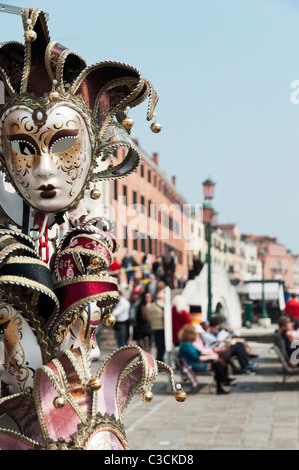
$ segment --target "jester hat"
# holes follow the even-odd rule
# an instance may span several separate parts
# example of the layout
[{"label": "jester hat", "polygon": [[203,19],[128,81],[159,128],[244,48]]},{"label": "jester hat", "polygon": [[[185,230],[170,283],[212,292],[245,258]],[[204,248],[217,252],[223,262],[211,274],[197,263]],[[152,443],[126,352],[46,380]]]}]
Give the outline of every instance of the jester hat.
[{"label": "jester hat", "polygon": [[[101,180],[108,180],[125,177],[136,169],[140,160],[139,150],[130,138],[130,132],[122,124],[128,108],[133,108],[148,98],[147,120],[152,120],[158,97],[150,82],[142,77],[138,70],[131,66],[122,63],[107,61],[88,66],[79,54],[50,39],[45,13],[38,9],[24,9],[22,15],[25,40],[25,44],[14,42],[3,43],[0,47],[0,77],[5,86],[5,104],[0,107],[0,168],[5,174],[7,180],[12,183],[17,192],[24,198],[14,181],[4,156],[3,125],[5,119],[12,109],[30,109],[33,120],[38,129],[46,123],[48,111],[62,104],[79,111],[87,126],[91,147],[91,163],[80,193],[71,206],[78,201],[89,184]],[[98,172],[97,167],[99,161],[103,162],[118,148],[124,148],[122,161],[115,165],[111,164]],[[35,209],[34,205],[27,201]]]}]

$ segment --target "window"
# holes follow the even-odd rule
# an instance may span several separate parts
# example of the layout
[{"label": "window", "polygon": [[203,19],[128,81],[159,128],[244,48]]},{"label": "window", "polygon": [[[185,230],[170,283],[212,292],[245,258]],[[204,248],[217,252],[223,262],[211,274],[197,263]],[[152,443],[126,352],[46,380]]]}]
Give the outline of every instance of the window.
[{"label": "window", "polygon": [[144,177],[144,166],[145,165],[141,164],[141,168],[140,169],[141,173],[141,177]]},{"label": "window", "polygon": [[151,183],[151,171],[152,170],[148,169],[148,182]]},{"label": "window", "polygon": [[123,230],[124,242],[124,247],[127,248],[128,248],[127,230],[127,226],[123,226]]},{"label": "window", "polygon": [[148,200],[148,217],[151,217],[151,200]]},{"label": "window", "polygon": [[136,205],[137,203],[137,193],[134,189],[133,191],[133,204]]},{"label": "window", "polygon": [[141,234],[141,251],[145,253],[146,251],[146,241],[145,234]]},{"label": "window", "polygon": [[138,249],[138,233],[136,229],[134,229],[133,232],[133,249],[137,251]]},{"label": "window", "polygon": [[180,225],[175,219],[174,224],[174,231],[178,236],[180,233]]},{"label": "window", "polygon": [[151,255],[152,253],[152,238],[150,234],[148,237],[148,251]]},{"label": "window", "polygon": [[158,251],[158,239],[156,238],[154,238],[154,253],[157,257]]},{"label": "window", "polygon": [[145,214],[145,200],[144,196],[141,196],[141,213]]},{"label": "window", "polygon": [[123,188],[123,190],[124,204],[127,205],[127,187],[124,183]]},{"label": "window", "polygon": [[118,181],[116,180],[114,180],[114,199],[117,200],[118,196]]}]

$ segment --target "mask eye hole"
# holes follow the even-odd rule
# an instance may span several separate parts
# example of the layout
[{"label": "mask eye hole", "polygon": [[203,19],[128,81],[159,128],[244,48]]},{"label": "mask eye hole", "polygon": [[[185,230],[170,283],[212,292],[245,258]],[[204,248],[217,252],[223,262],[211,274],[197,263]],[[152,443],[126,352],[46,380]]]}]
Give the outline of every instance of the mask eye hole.
[{"label": "mask eye hole", "polygon": [[72,148],[76,141],[79,131],[75,129],[64,129],[62,130],[57,132],[51,139],[49,146],[50,153],[54,153],[55,154],[69,151]]},{"label": "mask eye hole", "polygon": [[74,136],[65,136],[67,137],[60,138],[55,141],[52,145],[50,149],[50,153],[59,153],[66,152],[72,148],[76,140],[76,137]]},{"label": "mask eye hole", "polygon": [[14,151],[22,155],[35,155],[37,154],[36,150],[33,145],[28,142],[24,141],[12,140],[10,143]]}]

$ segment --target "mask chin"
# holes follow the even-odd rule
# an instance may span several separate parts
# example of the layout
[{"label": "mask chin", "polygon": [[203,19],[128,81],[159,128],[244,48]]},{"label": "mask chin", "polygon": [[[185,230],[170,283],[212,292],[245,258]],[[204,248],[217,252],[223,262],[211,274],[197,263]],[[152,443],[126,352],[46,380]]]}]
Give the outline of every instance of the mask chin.
[{"label": "mask chin", "polygon": [[[0,212],[0,225],[5,225],[8,219],[9,223],[15,225],[19,228],[24,228],[23,232],[28,234],[29,230],[34,228],[35,224],[34,217],[35,210],[26,203],[21,196],[17,193],[12,185],[5,181],[4,173],[0,173],[0,196],[2,215]],[[55,213],[50,213],[48,216],[48,223],[50,228],[55,222]]]}]

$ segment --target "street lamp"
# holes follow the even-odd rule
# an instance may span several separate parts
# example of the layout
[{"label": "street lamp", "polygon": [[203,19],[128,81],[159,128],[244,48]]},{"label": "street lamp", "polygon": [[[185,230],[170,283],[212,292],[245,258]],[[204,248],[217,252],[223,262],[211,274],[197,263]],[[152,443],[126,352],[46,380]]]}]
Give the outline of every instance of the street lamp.
[{"label": "street lamp", "polygon": [[208,322],[213,315],[212,306],[212,287],[211,264],[211,249],[212,233],[213,227],[217,226],[217,212],[215,212],[211,204],[212,198],[213,200],[215,183],[209,178],[203,182],[204,195],[205,199],[203,206],[203,222],[205,225],[207,237],[208,245],[207,261],[208,267],[208,305],[207,316]]},{"label": "street lamp", "polygon": [[266,306],[265,293],[265,287],[264,270],[265,262],[266,250],[262,249],[261,248],[260,252],[262,264],[262,307],[261,314],[260,318],[269,318]]}]

